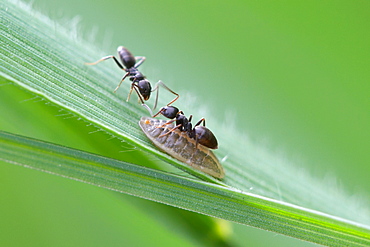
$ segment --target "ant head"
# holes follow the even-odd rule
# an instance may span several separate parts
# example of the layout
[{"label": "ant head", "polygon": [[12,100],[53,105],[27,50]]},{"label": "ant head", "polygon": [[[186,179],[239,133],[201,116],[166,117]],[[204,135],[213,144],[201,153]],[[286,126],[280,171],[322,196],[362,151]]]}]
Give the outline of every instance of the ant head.
[{"label": "ant head", "polygon": [[130,51],[128,51],[125,47],[121,46],[119,46],[117,50],[118,53],[121,60],[123,64],[126,68],[131,68],[135,66],[136,60],[135,58]]},{"label": "ant head", "polygon": [[137,84],[137,86],[141,95],[142,96],[144,100],[148,100],[150,98],[151,92],[152,89],[149,81],[144,79],[145,80],[140,80]]},{"label": "ant head", "polygon": [[166,117],[170,119],[172,119],[176,118],[177,114],[179,113],[179,109],[173,106],[164,106],[166,107],[162,107],[158,113],[154,115],[157,116],[159,114],[161,114]]}]

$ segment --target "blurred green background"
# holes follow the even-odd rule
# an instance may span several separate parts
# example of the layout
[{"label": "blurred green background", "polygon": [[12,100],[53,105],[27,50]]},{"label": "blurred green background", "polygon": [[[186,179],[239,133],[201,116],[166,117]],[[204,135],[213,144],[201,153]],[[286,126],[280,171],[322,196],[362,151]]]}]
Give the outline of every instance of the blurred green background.
[{"label": "blurred green background", "polygon": [[[118,45],[125,45],[137,56],[146,56],[147,60],[141,68],[151,81],[161,80],[181,95],[192,95],[201,108],[203,103],[219,121],[236,125],[238,130],[249,135],[257,143],[262,143],[314,176],[324,180],[335,176],[338,188],[369,203],[370,145],[370,31],[370,3],[366,1],[210,1],[77,1],[33,0],[33,6],[61,24],[69,25],[78,19],[78,35],[88,39],[107,55],[116,53]],[[243,246],[305,246],[311,244],[248,227],[218,221],[202,216],[62,178],[15,166],[1,165],[0,170],[0,219],[0,246],[157,246],[223,244],[219,237],[212,236],[218,227],[224,227],[221,235],[234,245]],[[90,133],[94,128],[81,121],[63,116],[59,109],[32,98],[34,96],[12,85],[2,85],[0,89],[0,110],[5,118],[0,119],[0,129],[118,158],[125,154],[125,160],[133,162],[141,154],[115,139],[109,140],[105,133]],[[181,99],[176,103],[188,114],[193,113]],[[28,110],[38,108],[38,115],[28,115]],[[118,82],[122,74],[117,68],[117,77],[111,79]],[[103,66],[116,66],[107,61]],[[229,236],[230,226],[234,233]]]}]

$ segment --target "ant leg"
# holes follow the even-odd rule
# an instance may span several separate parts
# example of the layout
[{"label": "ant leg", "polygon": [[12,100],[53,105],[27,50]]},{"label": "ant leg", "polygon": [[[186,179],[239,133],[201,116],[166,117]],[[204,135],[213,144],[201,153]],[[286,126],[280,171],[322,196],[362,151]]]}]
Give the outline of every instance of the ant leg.
[{"label": "ant leg", "polygon": [[87,65],[95,65],[99,63],[108,59],[113,58],[118,67],[119,67],[123,70],[125,70],[124,68],[119,62],[113,55],[109,55],[111,56],[107,56],[102,58],[95,62],[91,63],[84,63]]},{"label": "ant leg", "polygon": [[145,104],[142,104],[143,107],[145,107],[146,111],[147,109],[151,117],[153,113],[149,106]]},{"label": "ant leg", "polygon": [[149,106],[145,104],[141,96],[136,87],[136,84],[132,83],[131,88],[126,101],[128,102],[130,98],[130,96],[132,93],[133,89],[135,89],[136,93],[137,93],[140,100],[142,104],[141,105],[148,110],[148,111],[151,117],[153,113],[152,110],[148,107]]},{"label": "ant leg", "polygon": [[153,118],[157,116],[161,113],[163,112],[164,108],[161,108],[156,114],[152,116]]},{"label": "ant leg", "polygon": [[157,87],[157,90],[155,102],[153,108],[153,110],[156,109],[158,101],[159,94],[159,90]]},{"label": "ant leg", "polygon": [[158,101],[159,93],[159,85],[160,85],[175,95],[177,96],[169,103],[166,105],[168,106],[175,102],[179,97],[179,94],[176,93],[169,88],[160,80],[156,83],[156,84],[153,90],[151,91],[153,92],[157,90],[155,103],[153,109],[155,109],[157,105]]},{"label": "ant leg", "polygon": [[116,92],[119,88],[124,80],[129,74],[129,72],[127,72],[123,77],[117,87],[115,88],[114,93],[116,93]]},{"label": "ant leg", "polygon": [[127,98],[126,102],[128,102],[132,93],[133,90],[135,90],[138,96],[138,98],[142,105],[145,107],[144,105],[147,105],[144,102],[144,101],[140,93],[137,88],[138,87],[134,82],[131,84],[131,88]]},{"label": "ant leg", "polygon": [[138,96],[138,98],[143,105],[145,104],[143,99],[141,93],[138,91],[137,86],[135,83],[134,86],[135,84],[134,88]]},{"label": "ant leg", "polygon": [[194,127],[198,126],[199,125],[203,122],[203,126],[205,126],[205,118],[201,118],[197,123],[197,125],[196,123]]},{"label": "ant leg", "polygon": [[146,57],[142,56],[138,56],[136,57],[135,58],[136,62],[137,61],[135,65],[134,64],[134,68],[138,68],[146,59]]},{"label": "ant leg", "polygon": [[172,100],[172,101],[167,104],[167,106],[171,105],[173,103],[179,98],[179,94],[176,93],[166,86],[162,81],[158,81],[158,83],[156,84],[161,85],[169,91],[175,95],[177,96]]},{"label": "ant leg", "polygon": [[132,83],[127,99],[126,98],[126,102],[128,102],[132,93],[134,87]]},{"label": "ant leg", "polygon": [[157,128],[162,128],[167,125],[172,123],[177,120],[174,119],[172,120],[168,120],[167,122],[160,126],[155,127]]},{"label": "ant leg", "polygon": [[196,142],[195,149],[197,149],[199,141],[198,137],[197,139],[196,137]]},{"label": "ant leg", "polygon": [[175,130],[181,127],[182,124],[180,124],[176,126],[170,130],[166,133],[165,133],[161,135],[157,137],[159,138],[165,136],[169,134]]}]

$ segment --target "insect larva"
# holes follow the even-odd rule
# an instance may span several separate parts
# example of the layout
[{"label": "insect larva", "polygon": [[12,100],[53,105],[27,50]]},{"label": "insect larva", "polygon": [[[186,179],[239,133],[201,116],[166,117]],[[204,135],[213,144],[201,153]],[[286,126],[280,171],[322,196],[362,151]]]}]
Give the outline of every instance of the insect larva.
[{"label": "insect larva", "polygon": [[217,178],[223,178],[225,174],[223,168],[216,157],[210,149],[198,144],[196,146],[196,141],[188,136],[186,132],[182,132],[177,129],[166,135],[162,135],[174,128],[174,124],[169,124],[164,120],[160,120],[148,117],[142,117],[139,124],[146,136],[160,149],[175,158],[205,173]]}]

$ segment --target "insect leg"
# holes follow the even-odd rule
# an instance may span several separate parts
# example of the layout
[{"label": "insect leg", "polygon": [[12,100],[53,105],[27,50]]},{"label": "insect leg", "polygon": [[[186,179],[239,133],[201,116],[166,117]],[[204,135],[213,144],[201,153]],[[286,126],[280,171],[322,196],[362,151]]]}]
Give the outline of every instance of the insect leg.
[{"label": "insect leg", "polygon": [[106,56],[102,58],[95,62],[91,63],[84,63],[87,65],[95,65],[99,63],[108,59],[113,58],[118,67],[124,70],[125,70],[125,69],[113,55],[109,55],[111,56]]},{"label": "insect leg", "polygon": [[116,92],[119,88],[124,80],[129,74],[129,72],[127,72],[123,77],[117,87],[115,88],[114,93],[116,93]]},{"label": "insect leg", "polygon": [[134,68],[138,68],[146,59],[146,57],[142,56],[136,56],[135,59],[137,61],[135,65],[134,64]]},{"label": "insect leg", "polygon": [[135,90],[138,96],[138,98],[142,105],[147,105],[144,102],[144,101],[140,93],[137,88],[138,87],[134,82],[131,84],[131,88],[127,98],[126,102],[128,102],[132,93],[133,89]]},{"label": "insect leg", "polygon": [[163,124],[163,125],[155,127],[158,128],[163,128],[167,125],[172,123],[177,120],[174,119],[172,120],[170,120]]},{"label": "insect leg", "polygon": [[201,118],[197,123],[197,125],[196,123],[194,127],[198,126],[199,125],[203,122],[203,126],[205,126],[205,118]]},{"label": "insect leg", "polygon": [[173,103],[179,98],[179,94],[176,93],[169,88],[160,80],[155,84],[154,90],[153,88],[152,92],[153,92],[157,90],[155,103],[153,109],[155,109],[157,105],[158,101],[159,93],[159,86],[161,86],[168,90],[168,91],[172,93],[177,96],[172,100],[172,101],[167,104],[167,106],[171,105]]},{"label": "insect leg", "polygon": [[132,84],[127,98],[126,101],[127,102],[128,102],[132,93],[134,86],[133,85],[135,84]]},{"label": "insect leg", "polygon": [[161,108],[156,114],[152,116],[153,118],[157,116],[164,111],[164,108]]},{"label": "insect leg", "polygon": [[151,117],[153,113],[149,106],[145,104],[142,104],[143,107],[147,110],[148,110],[148,111]]},{"label": "insect leg", "polygon": [[169,134],[175,130],[181,127],[182,124],[180,124],[176,126],[170,130],[166,133],[165,133],[161,135],[157,137],[159,138],[165,136]]}]

